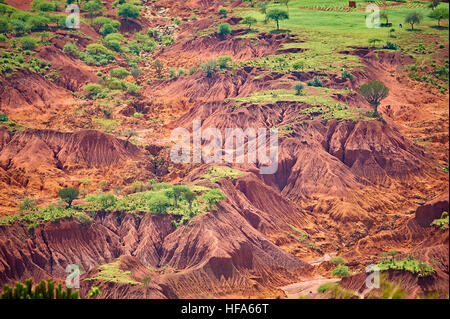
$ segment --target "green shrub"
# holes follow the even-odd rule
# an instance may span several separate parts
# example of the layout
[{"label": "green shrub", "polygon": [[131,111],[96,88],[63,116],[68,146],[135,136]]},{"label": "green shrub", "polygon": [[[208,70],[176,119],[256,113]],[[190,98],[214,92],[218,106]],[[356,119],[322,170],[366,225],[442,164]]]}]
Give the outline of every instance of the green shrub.
[{"label": "green shrub", "polygon": [[317,292],[321,293],[325,293],[326,292],[336,284],[337,283],[333,283],[329,282],[331,283],[325,283],[321,285],[317,288]]},{"label": "green shrub", "polygon": [[111,24],[116,30],[120,29],[121,24],[120,21],[114,20],[116,19],[112,19],[105,17],[98,17],[93,20],[92,24],[98,26],[102,27],[103,26],[106,24]]},{"label": "green shrub", "polygon": [[396,44],[389,41],[387,41],[384,47],[385,49],[394,50],[399,50],[399,46]]},{"label": "green shrub", "polygon": [[102,90],[102,87],[98,84],[94,83],[90,83],[85,86],[84,87],[84,91],[88,92],[87,93],[86,97],[88,98],[95,99]]},{"label": "green shrub", "polygon": [[22,48],[22,49],[27,50],[33,50],[35,49],[37,44],[37,40],[33,38],[28,36],[25,36],[19,39],[19,40],[21,44]]},{"label": "green shrub", "polygon": [[165,46],[169,46],[173,44],[174,42],[174,38],[170,35],[163,35],[161,39],[161,43]]},{"label": "green shrub", "polygon": [[61,199],[67,203],[69,208],[71,207],[73,200],[74,200],[79,197],[79,193],[78,189],[68,187],[70,188],[65,188],[61,189],[58,193],[58,195]]},{"label": "green shrub", "polygon": [[7,33],[10,29],[11,28],[10,19],[8,17],[4,16],[0,16],[0,33]]},{"label": "green shrub", "polygon": [[218,27],[218,33],[223,36],[231,33],[231,28],[230,24],[226,23],[220,23]]},{"label": "green shrub", "polygon": [[107,23],[101,27],[99,32],[104,36],[105,36],[112,33],[116,33],[118,29],[112,24],[108,23]]},{"label": "green shrub", "polygon": [[32,3],[32,9],[35,11],[42,11],[46,12],[51,11],[55,11],[57,10],[57,6],[55,3],[51,3],[46,1],[38,0],[34,0]]},{"label": "green shrub", "polygon": [[177,76],[177,70],[175,68],[171,67],[169,69],[169,74],[170,78],[176,78]]},{"label": "green shrub", "polygon": [[228,62],[229,64],[232,60],[232,58],[228,56],[222,56],[217,59],[217,64],[220,69],[224,70],[229,68]]},{"label": "green shrub", "polygon": [[209,210],[212,211],[217,209],[214,206],[221,200],[225,198],[225,195],[221,190],[217,189],[212,189],[203,195],[202,197],[209,206]]},{"label": "green shrub", "polygon": [[157,46],[156,42],[152,40],[147,40],[149,41],[144,42],[142,48],[143,51],[148,52],[154,51],[157,47]]},{"label": "green shrub", "polygon": [[165,196],[161,194],[154,194],[156,195],[152,197],[149,202],[149,207],[150,211],[159,214],[166,214],[167,210],[170,206],[171,205],[169,199]]},{"label": "green shrub", "polygon": [[339,265],[332,271],[332,275],[335,276],[343,277],[350,276],[349,268],[347,266],[343,265]]},{"label": "green shrub", "polygon": [[78,49],[78,47],[74,44],[70,42],[66,42],[66,43],[63,48],[63,50],[64,52],[74,56],[79,56],[80,52]]},{"label": "green shrub", "polygon": [[315,77],[312,81],[308,81],[307,84],[309,86],[318,87],[322,87],[323,85],[321,80],[317,77]]},{"label": "green shrub", "polygon": [[297,71],[300,70],[302,70],[303,71],[305,66],[305,62],[302,60],[297,60],[299,61],[295,61],[292,65],[292,68]]},{"label": "green shrub", "polygon": [[108,210],[114,208],[117,201],[117,199],[113,194],[109,193],[104,194],[103,192],[103,194],[95,195],[89,195],[86,199],[87,202],[94,202],[99,204],[99,208],[103,210]]},{"label": "green shrub", "polygon": [[444,230],[449,229],[449,217],[448,212],[443,212],[440,219],[435,219],[431,224],[431,226],[436,226],[439,228]]},{"label": "green shrub", "polygon": [[127,92],[133,95],[140,95],[140,93],[141,87],[138,85],[132,82],[127,82],[125,83]]},{"label": "green shrub", "polygon": [[383,261],[377,265],[380,271],[385,271],[391,269],[408,271],[421,277],[429,276],[435,273],[433,266],[426,264],[419,260],[414,259],[414,257],[410,254],[408,257],[401,260],[397,260],[393,258],[387,259]]},{"label": "green shrub", "polygon": [[18,10],[17,9],[11,6],[7,5],[4,3],[0,3],[0,15],[12,16],[10,15]]},{"label": "green shrub", "polygon": [[331,257],[331,262],[337,265],[344,264],[346,263],[345,259],[341,257],[333,257],[332,259]]},{"label": "green shrub", "polygon": [[8,116],[6,114],[0,113],[0,122],[7,122],[8,120]]},{"label": "green shrub", "polygon": [[218,10],[218,14],[222,17],[225,18],[227,15],[227,9],[225,8],[221,8]]},{"label": "green shrub", "polygon": [[96,65],[105,65],[114,61],[114,53],[104,46],[100,44],[95,43],[93,44],[89,44],[86,48],[85,53],[84,51],[81,55],[83,59],[87,64]]},{"label": "green shrub", "polygon": [[342,74],[341,77],[343,79],[348,79],[353,80],[354,78],[354,76],[349,72],[345,70]]},{"label": "green shrub", "polygon": [[31,15],[26,19],[25,24],[25,31],[41,31],[48,30],[48,24],[50,23],[50,19],[44,16],[36,15]]},{"label": "green shrub", "polygon": [[27,197],[21,202],[20,201],[19,207],[19,211],[22,212],[26,212],[33,211],[37,210],[36,207],[34,200],[31,199]]},{"label": "green shrub", "polygon": [[304,90],[304,85],[302,83],[298,83],[294,85],[293,88],[296,92],[296,95],[301,95],[302,93],[303,88]]},{"label": "green shrub", "polygon": [[110,75],[117,78],[122,79],[126,78],[126,77],[131,73],[124,68],[120,67],[119,68],[115,68],[110,70]]},{"label": "green shrub", "polygon": [[129,51],[137,56],[139,56],[141,51],[141,46],[138,42],[138,41],[135,40],[131,42],[130,43],[128,47]]},{"label": "green shrub", "polygon": [[205,77],[212,77],[217,71],[217,61],[212,59],[210,60],[209,60],[205,63],[201,65],[202,70]]},{"label": "green shrub", "polygon": [[126,3],[125,3],[117,6],[117,15],[120,16],[124,17],[125,19],[132,18],[137,19],[139,16],[140,12],[139,8],[132,4]]}]

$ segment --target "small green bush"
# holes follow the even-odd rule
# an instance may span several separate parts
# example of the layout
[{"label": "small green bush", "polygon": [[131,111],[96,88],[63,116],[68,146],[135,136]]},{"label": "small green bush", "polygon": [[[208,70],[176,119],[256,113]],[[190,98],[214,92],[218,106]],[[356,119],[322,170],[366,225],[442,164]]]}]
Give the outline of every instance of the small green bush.
[{"label": "small green bush", "polygon": [[85,86],[84,85],[84,89],[87,93],[86,97],[89,98],[94,99],[99,95],[102,90],[102,87],[98,84],[94,83],[90,83]]},{"label": "small green bush", "polygon": [[318,87],[323,87],[323,85],[321,81],[318,77],[316,77],[312,80],[307,82],[308,87],[309,86]]},{"label": "small green bush", "polygon": [[224,70],[229,68],[228,62],[229,64],[232,60],[232,58],[228,56],[222,56],[217,59],[217,64],[220,69]]},{"label": "small green bush", "polygon": [[37,40],[33,38],[28,36],[25,36],[19,39],[20,42],[22,47],[22,49],[27,50],[33,50],[35,49],[37,44]]},{"label": "small green bush", "polygon": [[115,68],[110,70],[110,75],[117,78],[122,79],[126,78],[129,74],[130,76],[130,72],[125,69],[126,68],[118,67],[120,68]]},{"label": "small green bush", "polygon": [[298,83],[294,85],[293,88],[296,92],[295,94],[297,95],[301,95],[302,93],[303,88],[304,90],[304,85],[302,83]]},{"label": "small green bush", "polygon": [[354,76],[349,72],[345,70],[342,74],[341,77],[343,79],[350,79],[352,81],[354,78]]},{"label": "small green bush", "polygon": [[205,77],[212,77],[217,71],[217,61],[212,59],[210,60],[209,60],[205,63],[201,65],[201,68]]},{"label": "small green bush", "polygon": [[229,23],[221,23],[223,24],[219,24],[218,29],[218,33],[223,36],[231,33],[231,27]]},{"label": "small green bush", "polygon": [[0,113],[0,122],[7,122],[8,120],[8,116],[6,114]]},{"label": "small green bush", "polygon": [[344,264],[346,263],[345,259],[341,257],[333,257],[332,259],[331,257],[331,262],[337,265]]},{"label": "small green bush", "polygon": [[35,11],[41,11],[46,12],[51,11],[55,11],[57,10],[57,6],[55,3],[51,3],[46,1],[38,0],[34,0],[32,3],[32,9]]},{"label": "small green bush", "polygon": [[343,265],[339,265],[332,271],[332,275],[335,276],[343,277],[350,276],[349,268],[347,266]]},{"label": "small green bush", "polygon": [[222,17],[225,18],[227,15],[227,9],[225,8],[221,8],[218,10],[218,14]]}]

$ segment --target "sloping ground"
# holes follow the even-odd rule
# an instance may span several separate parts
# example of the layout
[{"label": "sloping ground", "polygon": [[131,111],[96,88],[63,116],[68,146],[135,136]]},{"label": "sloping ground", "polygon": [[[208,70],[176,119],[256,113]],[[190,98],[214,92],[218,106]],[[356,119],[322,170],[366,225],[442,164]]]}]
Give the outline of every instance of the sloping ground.
[{"label": "sloping ground", "polygon": [[[437,293],[443,298],[448,293],[449,271],[449,230],[442,230],[430,225],[431,221],[440,217],[443,211],[449,211],[449,206],[448,195],[443,195],[421,206],[417,209],[414,217],[401,227],[394,231],[383,231],[379,234],[360,241],[357,249],[365,254],[370,254],[369,250],[374,249],[380,249],[380,243],[383,243],[382,250],[388,250],[388,247],[400,248],[412,254],[415,258],[433,266],[435,270],[435,274],[424,277],[420,277],[407,271],[391,270],[387,272],[386,280],[399,284],[406,292],[410,298],[414,298],[418,296],[424,296],[430,293]],[[366,276],[364,272],[356,275],[342,279],[341,286],[358,292],[368,294],[365,284]],[[405,253],[394,257],[398,259],[405,258],[407,254]]]},{"label": "sloping ground", "polygon": [[216,33],[209,35],[178,42],[169,48],[161,50],[157,58],[172,62],[171,65],[179,67],[188,68],[194,65],[197,66],[201,63],[203,63],[210,59],[216,59],[222,56],[230,56],[235,62],[239,62],[267,56],[272,54],[276,54],[277,50],[281,49],[283,43],[295,42],[295,39],[285,34],[277,34],[260,33],[254,38],[239,38],[238,35],[243,35],[248,31],[242,30],[234,30],[230,36],[222,36]]},{"label": "sloping ground", "polygon": [[[63,185],[79,186],[81,179],[88,176],[94,179],[98,176],[104,181],[113,181],[118,184],[134,181],[137,171],[144,178],[153,176],[153,165],[141,149],[130,143],[95,130],[82,130],[72,133],[67,133],[49,130],[42,130],[28,129],[22,132],[16,133],[10,141],[1,148],[0,155],[1,181],[6,184],[6,188],[12,190],[20,184],[19,192],[25,187],[28,193],[36,193],[45,192],[54,196]],[[15,200],[19,200],[16,192]]]},{"label": "sloping ground", "polygon": [[10,119],[19,122],[23,125],[41,123],[47,119],[51,115],[64,110],[73,103],[73,95],[68,91],[63,89],[54,83],[35,73],[28,70],[22,70],[15,73],[9,78],[2,79],[2,85],[0,89],[0,111],[8,115]]},{"label": "sloping ground", "polygon": [[245,68],[233,72],[231,71],[224,74],[219,74],[211,78],[204,77],[200,71],[189,77],[182,77],[174,80],[156,81],[153,87],[146,90],[145,94],[154,95],[156,90],[158,96],[168,100],[187,99],[185,100],[204,102],[215,102],[239,96],[246,96],[257,91],[262,91],[273,87],[276,81],[280,79],[283,75],[269,74],[260,78],[254,79],[258,72],[258,70],[251,68]]},{"label": "sloping ground", "polygon": [[[63,40],[55,39],[55,46],[47,46],[40,49],[38,53],[38,57],[47,61],[50,62],[53,68],[59,68],[59,72],[60,77],[56,80],[56,84],[68,90],[75,92],[80,90],[88,83],[97,83],[97,78],[92,68],[80,63],[61,51],[61,50],[65,44],[62,44]],[[62,47],[58,48],[58,44]]]},{"label": "sloping ground", "polygon": [[[49,277],[65,278],[65,267],[69,264],[79,264],[88,274],[84,277],[92,277],[98,265],[112,262],[122,255],[134,256],[137,260],[130,267],[141,274],[131,273],[135,280],[149,274],[141,266],[157,268],[168,267],[167,273],[152,276],[152,283],[161,287],[165,296],[171,298],[214,297],[237,296],[282,297],[283,293],[274,287],[280,286],[307,276],[310,266],[274,245],[258,228],[270,233],[270,229],[289,229],[288,220],[301,229],[310,223],[310,218],[285,201],[264,208],[253,206],[248,199],[253,197],[246,190],[250,186],[263,197],[263,192],[274,197],[279,196],[256,178],[244,177],[237,182],[245,190],[242,194],[230,181],[222,180],[219,186],[228,194],[227,200],[221,203],[218,211],[198,216],[193,221],[193,225],[175,229],[171,222],[173,217],[166,215],[144,215],[141,219],[126,213],[98,213],[93,224],[83,226],[75,220],[70,219],[38,226],[32,235],[21,225],[0,227],[0,282],[5,283],[32,277],[37,279]],[[138,293],[120,291],[132,289],[118,285],[109,285],[111,291],[107,292],[108,296],[133,297]],[[93,281],[83,281],[83,284],[92,285]],[[271,215],[274,206],[279,207]]]}]

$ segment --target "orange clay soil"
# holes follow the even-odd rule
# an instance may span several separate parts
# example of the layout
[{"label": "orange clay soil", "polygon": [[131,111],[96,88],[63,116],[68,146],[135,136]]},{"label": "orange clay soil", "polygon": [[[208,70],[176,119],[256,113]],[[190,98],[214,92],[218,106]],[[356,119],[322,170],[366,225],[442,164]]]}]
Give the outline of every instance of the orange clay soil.
[{"label": "orange clay soil", "polygon": [[[140,66],[145,74],[136,80],[130,77],[126,80],[143,85],[140,98],[122,92],[109,118],[121,124],[107,130],[93,119],[104,119],[104,106],[95,101],[75,97],[71,91],[81,91],[85,84],[96,81],[98,72],[108,74],[111,68],[128,65],[123,60],[104,67],[92,67],[62,51],[64,44],[79,35],[58,31],[49,45],[37,49],[37,56],[58,68],[61,77],[53,82],[27,70],[20,70],[8,78],[1,78],[0,111],[26,128],[13,134],[0,126],[0,216],[17,213],[17,203],[26,196],[34,198],[40,207],[56,201],[59,188],[70,186],[93,192],[100,188],[107,192],[117,187],[129,188],[133,182],[153,179],[173,183],[198,182],[209,165],[170,164],[168,141],[172,127],[185,127],[191,130],[193,119],[203,120],[203,127],[216,127],[222,131],[229,127],[254,128],[290,125],[295,132],[280,135],[279,169],[275,175],[259,175],[256,165],[245,164],[233,166],[246,173],[234,180],[221,179],[217,184],[227,197],[218,204],[218,211],[195,216],[192,224],[175,228],[172,223],[174,216],[145,214],[138,216],[124,212],[98,212],[91,224],[83,225],[73,218],[39,225],[32,235],[24,225],[0,226],[0,285],[30,278],[64,280],[66,264],[80,264],[85,272],[83,279],[97,277],[100,265],[117,261],[121,271],[130,271],[129,280],[140,283],[146,276],[152,279],[149,285],[82,280],[81,293],[84,297],[95,282],[102,290],[102,298],[154,298],[286,297],[281,287],[297,282],[312,280],[319,275],[329,278],[334,266],[331,261],[315,262],[328,254],[343,256],[354,275],[342,281],[343,287],[363,292],[365,266],[380,261],[379,252],[395,249],[434,265],[437,274],[425,280],[403,273],[389,272],[389,278],[402,283],[411,297],[448,287],[448,232],[430,226],[431,221],[448,209],[448,174],[439,167],[448,163],[448,96],[411,79],[399,69],[412,61],[399,53],[376,52],[366,48],[355,48],[345,53],[359,56],[366,69],[353,71],[354,81],[343,80],[336,74],[328,74],[323,86],[338,89],[349,87],[355,90],[368,80],[383,80],[391,92],[379,107],[385,121],[366,119],[358,122],[314,119],[298,115],[311,104],[290,102],[234,105],[226,100],[270,89],[290,89],[295,82],[309,80],[320,74],[295,72],[288,74],[269,73],[250,67],[226,71],[207,79],[200,71],[175,79],[158,79],[151,62],[144,60]],[[169,16],[189,17],[195,7],[201,19],[183,24],[175,36],[179,41],[167,48],[158,50],[154,55],[166,66],[192,66],[211,58],[228,55],[238,62],[273,54],[292,38],[282,35],[259,34],[257,42],[237,37],[244,31],[237,30],[223,40],[216,34],[195,38],[191,29],[206,30],[211,23],[207,17],[224,2],[191,0],[182,3],[168,0],[157,3],[170,9],[163,15],[153,15],[158,6],[144,13],[145,18],[123,24],[123,31],[166,25]],[[339,101],[368,112],[371,106],[355,93],[333,96]],[[84,24],[82,31],[91,36],[91,40],[81,37],[77,41],[81,50],[100,36]],[[125,141],[124,132],[135,129],[141,147]],[[31,1],[6,1],[21,9],[28,9]],[[89,186],[81,182],[87,178],[92,182]],[[431,140],[426,146],[417,140]],[[242,1],[234,1],[232,6],[239,6]],[[107,13],[115,14],[109,5]]]}]

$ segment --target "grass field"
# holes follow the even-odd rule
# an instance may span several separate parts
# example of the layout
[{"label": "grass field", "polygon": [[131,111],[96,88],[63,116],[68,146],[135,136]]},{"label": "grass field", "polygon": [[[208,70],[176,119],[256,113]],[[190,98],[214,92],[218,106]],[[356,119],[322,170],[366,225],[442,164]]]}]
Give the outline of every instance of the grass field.
[{"label": "grass field", "polygon": [[[422,42],[431,55],[442,43],[448,43],[448,26],[441,29],[436,29],[437,22],[427,17],[431,10],[427,8],[426,4],[415,1],[403,3],[378,1],[374,3],[379,5],[381,10],[387,10],[389,17],[389,21],[395,30],[390,37],[389,27],[367,28],[366,23],[366,16],[365,7],[372,2],[358,1],[358,8],[347,11],[337,10],[339,8],[348,6],[348,1],[340,0],[322,0],[316,1],[297,0],[289,2],[289,20],[280,21],[280,32],[288,32],[293,35],[297,35],[299,42],[287,45],[287,47],[304,48],[305,52],[297,55],[306,61],[305,71],[322,71],[335,72],[353,68],[360,65],[357,57],[352,57],[338,53],[355,46],[369,46],[369,40],[374,38],[382,40],[378,45],[379,49],[388,41],[397,44],[403,52],[423,60],[423,54],[418,54],[413,49]],[[242,8],[234,13],[242,17],[253,16],[258,22],[252,28],[260,32],[275,32],[276,26],[275,22],[271,21],[264,23],[264,15],[255,8]],[[414,31],[409,30],[409,26],[404,23],[405,16],[411,11],[419,11],[424,17],[422,23],[416,26]],[[268,6],[268,10],[275,8],[287,10],[283,4],[274,4]],[[441,21],[441,25],[447,26],[449,21]],[[243,37],[252,37],[253,33],[248,33]],[[443,3],[439,5],[448,8],[448,4]],[[403,24],[403,28],[399,28],[399,24]],[[321,10],[327,7],[329,11]],[[430,45],[431,39],[435,45]],[[256,62],[250,60],[250,65]],[[385,21],[381,19],[381,24]]]}]

